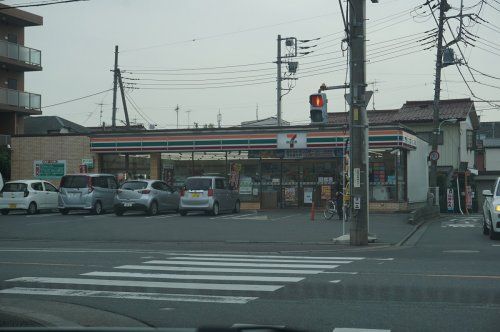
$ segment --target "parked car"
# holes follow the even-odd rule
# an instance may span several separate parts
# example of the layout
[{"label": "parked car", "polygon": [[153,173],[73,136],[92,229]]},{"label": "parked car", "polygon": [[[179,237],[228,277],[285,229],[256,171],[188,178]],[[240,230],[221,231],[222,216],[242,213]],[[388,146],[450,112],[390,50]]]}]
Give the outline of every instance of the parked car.
[{"label": "parked car", "polygon": [[113,209],[114,199],[118,185],[114,176],[109,174],[77,174],[73,175],[64,175],[61,180],[58,204],[59,211],[63,214],[68,214],[70,210],[87,210],[95,214],[100,214]]},{"label": "parked car", "polygon": [[156,215],[159,211],[178,210],[180,197],[178,191],[164,182],[156,180],[136,180],[132,181],[127,181],[121,184],[114,199],[114,210],[116,215],[121,216],[128,210],[139,210],[146,211],[148,215]]},{"label": "parked car", "polygon": [[184,189],[181,191],[181,195],[179,209],[180,214],[184,216],[190,211],[202,211],[209,212],[213,215],[217,215],[223,211],[231,211],[238,214],[240,210],[240,200],[238,191],[232,189],[225,178],[214,176],[198,176],[187,178]]},{"label": "parked car", "polygon": [[487,235],[489,234],[490,238],[493,239],[500,237],[500,178],[498,178],[495,183],[493,193],[489,190],[484,190],[482,194],[486,197],[483,205],[483,234]]},{"label": "parked car", "polygon": [[5,184],[0,192],[0,210],[2,215],[6,215],[13,210],[24,210],[29,214],[35,214],[42,210],[48,210],[57,209],[58,205],[58,190],[49,182],[38,180],[19,180],[7,182]]}]

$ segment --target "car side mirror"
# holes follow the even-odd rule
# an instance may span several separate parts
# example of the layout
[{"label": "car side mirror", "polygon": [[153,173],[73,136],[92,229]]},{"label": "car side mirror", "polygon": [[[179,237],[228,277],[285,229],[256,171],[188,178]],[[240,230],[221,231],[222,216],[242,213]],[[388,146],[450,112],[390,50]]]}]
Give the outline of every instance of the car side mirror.
[{"label": "car side mirror", "polygon": [[489,190],[483,190],[483,193],[482,191],[483,196],[489,197],[493,196],[492,192]]}]

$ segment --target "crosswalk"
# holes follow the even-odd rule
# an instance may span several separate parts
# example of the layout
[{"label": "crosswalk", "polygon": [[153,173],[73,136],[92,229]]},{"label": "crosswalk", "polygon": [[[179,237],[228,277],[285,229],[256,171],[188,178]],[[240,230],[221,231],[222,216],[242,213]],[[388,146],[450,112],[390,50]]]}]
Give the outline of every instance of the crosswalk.
[{"label": "crosswalk", "polygon": [[5,284],[12,284],[13,287],[0,290],[0,294],[7,294],[47,296],[107,298],[137,300],[238,304],[244,304],[281,289],[291,284],[302,282],[307,278],[325,272],[329,272],[341,266],[365,259],[362,257],[342,257],[270,255],[199,253],[169,253],[162,259],[151,259],[135,264],[115,266],[107,270],[86,272],[74,277],[34,276],[24,276],[6,280]]}]

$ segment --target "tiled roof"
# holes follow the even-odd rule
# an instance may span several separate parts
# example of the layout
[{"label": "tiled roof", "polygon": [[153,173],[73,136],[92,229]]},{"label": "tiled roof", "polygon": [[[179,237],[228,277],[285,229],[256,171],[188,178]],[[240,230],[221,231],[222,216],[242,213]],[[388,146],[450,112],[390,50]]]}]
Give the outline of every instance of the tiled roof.
[{"label": "tiled roof", "polygon": [[33,116],[29,117],[26,117],[24,121],[24,134],[30,135],[37,134],[43,134],[54,133],[58,132],[63,128],[67,129],[71,133],[88,133],[88,130],[84,127],[80,125],[60,117],[56,116]]},{"label": "tiled roof", "polygon": [[[407,101],[400,109],[384,110],[367,110],[369,124],[384,124],[424,122],[432,122],[433,118],[433,101],[430,100],[426,101]],[[477,127],[478,123],[476,112],[470,112],[475,110],[473,101],[468,98],[466,99],[457,99],[441,100],[440,105],[440,120],[453,119],[455,118],[462,121],[466,119],[469,112],[473,122]],[[329,123],[333,124],[342,125],[348,123],[348,114],[344,112],[340,113],[329,113]]]}]

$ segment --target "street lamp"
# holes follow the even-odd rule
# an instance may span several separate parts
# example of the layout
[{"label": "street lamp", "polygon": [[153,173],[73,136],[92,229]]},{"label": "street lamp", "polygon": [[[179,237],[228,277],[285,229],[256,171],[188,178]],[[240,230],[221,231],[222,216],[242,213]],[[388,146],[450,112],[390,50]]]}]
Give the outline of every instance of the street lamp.
[{"label": "street lamp", "polygon": [[445,123],[455,123],[459,120],[456,118],[450,118],[452,119],[448,119],[441,121],[438,127],[437,135],[438,133],[438,136],[441,131],[441,125]]}]

